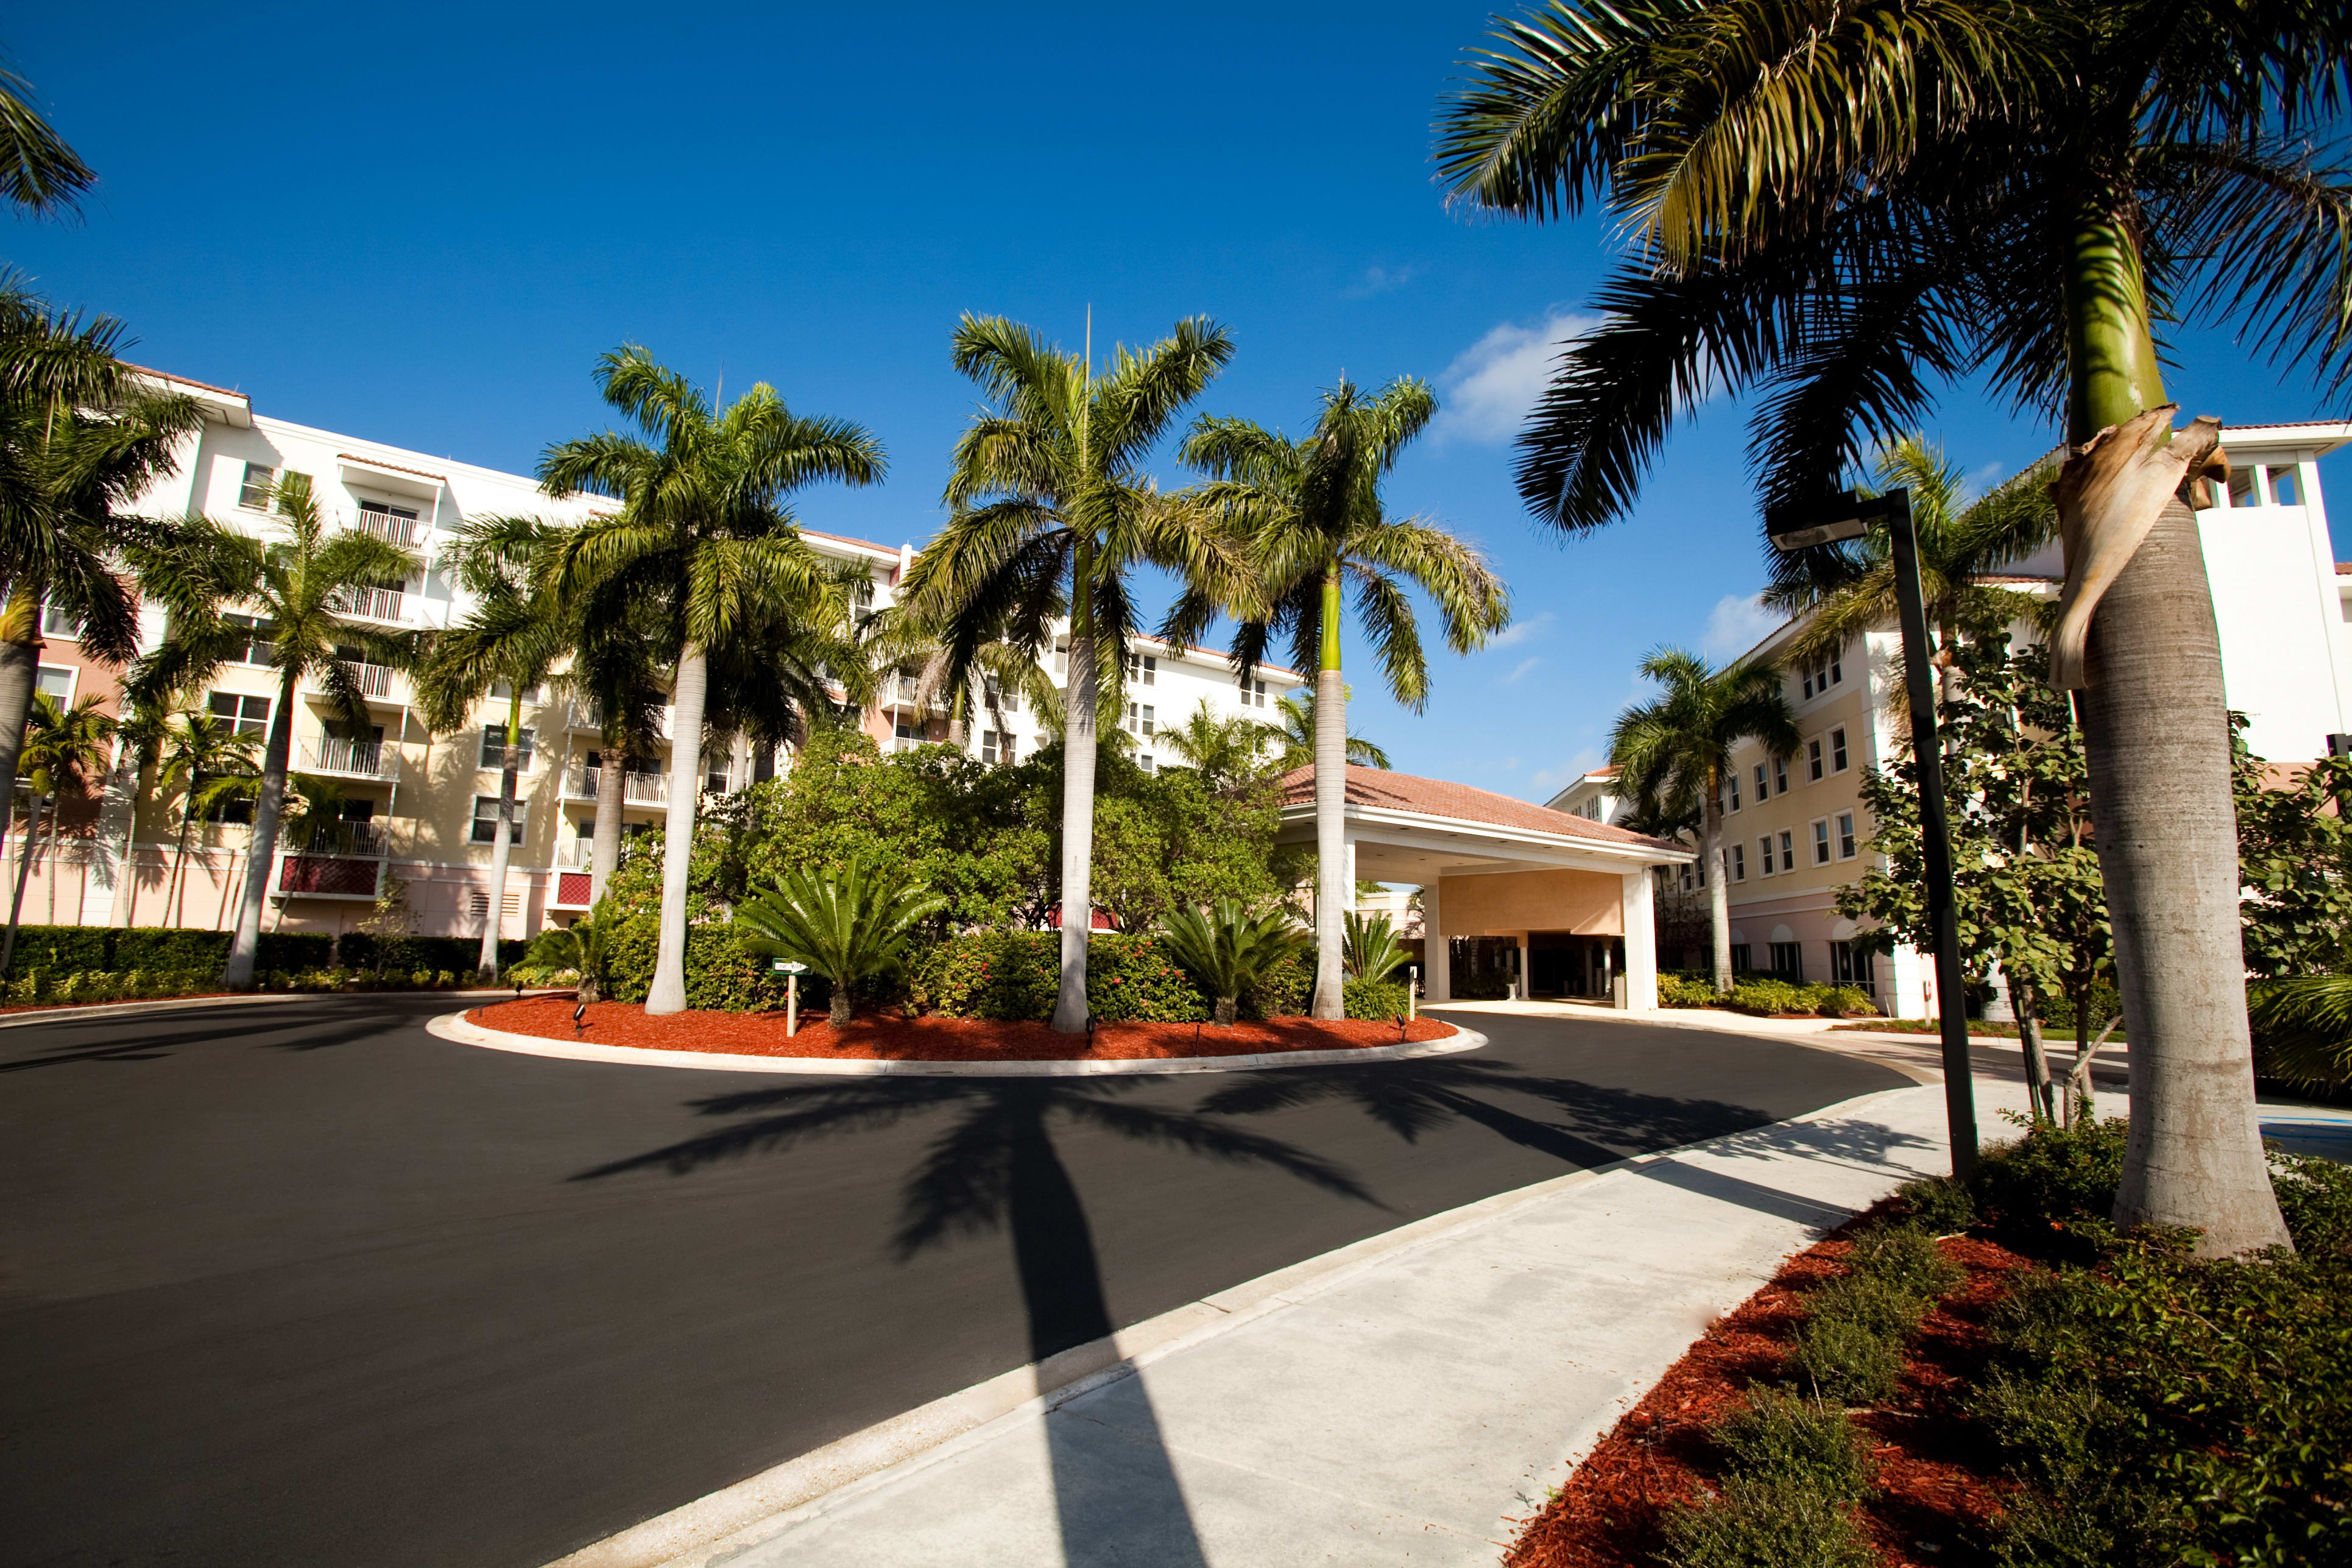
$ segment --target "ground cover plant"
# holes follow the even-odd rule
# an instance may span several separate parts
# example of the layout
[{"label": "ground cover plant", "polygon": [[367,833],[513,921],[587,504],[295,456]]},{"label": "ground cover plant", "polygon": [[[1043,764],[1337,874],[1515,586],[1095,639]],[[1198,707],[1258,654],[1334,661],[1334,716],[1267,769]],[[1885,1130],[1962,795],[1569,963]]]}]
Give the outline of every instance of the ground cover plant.
[{"label": "ground cover plant", "polygon": [[2352,1350],[2352,1171],[2275,1153],[2269,1169],[2297,1250],[2249,1259],[2198,1259],[2179,1233],[2119,1233],[2109,1223],[2127,1140],[2123,1121],[2092,1118],[2063,1130],[2044,1123],[1987,1156],[1974,1183],[1923,1182],[1787,1264],[1771,1284],[1712,1328],[1528,1522],[1507,1560],[1516,1568],[1743,1568],[1777,1563],[1980,1563],[2019,1568],[2101,1564],[2317,1564],[2352,1558],[2352,1399],[2339,1371]]}]

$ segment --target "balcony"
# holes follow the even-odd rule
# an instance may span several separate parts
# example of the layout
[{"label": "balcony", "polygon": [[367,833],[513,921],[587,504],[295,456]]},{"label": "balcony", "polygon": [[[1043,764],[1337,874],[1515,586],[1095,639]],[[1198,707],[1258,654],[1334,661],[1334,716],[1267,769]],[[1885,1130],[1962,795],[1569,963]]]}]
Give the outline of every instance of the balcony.
[{"label": "balcony", "polygon": [[357,618],[397,623],[404,622],[404,595],[402,591],[377,587],[351,587],[338,592],[330,601],[330,606],[338,613]]},{"label": "balcony", "polygon": [[584,837],[559,840],[555,846],[554,864],[559,869],[584,871],[593,870],[593,839]]},{"label": "balcony", "polygon": [[387,748],[378,741],[361,742],[332,737],[324,737],[303,747],[301,771],[326,775],[389,782],[399,777],[399,754],[397,747]]},{"label": "balcony", "polygon": [[289,826],[288,850],[315,857],[380,858],[387,853],[387,838],[383,826],[369,821],[322,822],[305,829],[300,822]]},{"label": "balcony", "polygon": [[352,531],[369,535],[403,550],[414,547],[421,525],[419,519],[362,510],[350,527]]},{"label": "balcony", "polygon": [[320,823],[305,831],[300,824],[295,825],[278,871],[277,892],[287,895],[372,900],[376,895],[387,843],[382,827],[371,822]]},{"label": "balcony", "polygon": [[[352,660],[341,660],[341,667],[366,699],[391,700],[396,672],[392,667]],[[315,671],[309,679],[306,689],[314,695],[326,695],[325,681]]]},{"label": "balcony", "polygon": [[[666,805],[667,779],[666,773],[633,772],[625,774],[622,800],[628,805]],[[564,799],[593,800],[598,799],[602,769],[575,766],[566,771],[562,787]]]}]

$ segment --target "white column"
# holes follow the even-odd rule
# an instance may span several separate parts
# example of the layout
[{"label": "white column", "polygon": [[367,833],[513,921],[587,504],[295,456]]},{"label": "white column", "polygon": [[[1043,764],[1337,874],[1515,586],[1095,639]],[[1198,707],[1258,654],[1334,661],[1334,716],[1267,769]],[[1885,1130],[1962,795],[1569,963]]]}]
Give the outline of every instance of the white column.
[{"label": "white column", "polygon": [[1658,1005],[1653,871],[1646,868],[1622,875],[1621,908],[1625,955],[1624,976],[1628,1011],[1654,1011]]},{"label": "white column", "polygon": [[1424,934],[1424,999],[1431,1003],[1446,1003],[1451,1001],[1449,946],[1441,931],[1440,883],[1433,879],[1422,887]]},{"label": "white column", "polygon": [[1344,912],[1354,912],[1357,908],[1356,884],[1357,880],[1357,845],[1351,834],[1345,834],[1344,838],[1347,881],[1347,893]]},{"label": "white column", "polygon": [[1518,954],[1518,998],[1524,1002],[1532,998],[1531,965],[1531,933],[1523,931],[1518,934],[1517,943]]}]

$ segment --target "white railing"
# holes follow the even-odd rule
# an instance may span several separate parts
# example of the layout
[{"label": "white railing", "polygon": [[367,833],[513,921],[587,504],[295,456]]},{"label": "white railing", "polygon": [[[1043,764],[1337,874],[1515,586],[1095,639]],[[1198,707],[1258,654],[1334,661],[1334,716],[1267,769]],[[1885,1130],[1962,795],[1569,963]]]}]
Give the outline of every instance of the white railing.
[{"label": "white railing", "polygon": [[558,840],[555,850],[554,863],[558,868],[569,870],[593,870],[593,839],[583,837]]},{"label": "white railing", "polygon": [[363,510],[358,513],[352,527],[353,531],[373,536],[401,549],[407,549],[414,545],[421,522],[417,519],[399,517]]},{"label": "white railing", "polygon": [[304,747],[304,771],[388,781],[398,776],[398,747],[387,748],[379,741],[362,742],[334,737],[324,737]]},{"label": "white railing", "polygon": [[[338,660],[363,697],[383,699],[391,697],[396,672],[392,667],[352,660]],[[329,689],[322,671],[314,671],[308,681],[308,688],[312,693],[324,694]]]},{"label": "white railing", "polygon": [[404,621],[404,595],[398,590],[377,587],[354,587],[340,590],[331,600],[332,607],[340,613],[356,617],[393,622]]},{"label": "white railing", "polygon": [[384,827],[371,822],[338,822],[309,826],[297,823],[289,836],[289,850],[294,854],[344,858],[382,858],[387,849]]},{"label": "white railing", "polygon": [[[631,772],[625,775],[623,797],[625,803],[643,805],[667,805],[667,773]],[[603,769],[575,766],[566,771],[562,791],[566,798],[590,800],[597,799]]]}]

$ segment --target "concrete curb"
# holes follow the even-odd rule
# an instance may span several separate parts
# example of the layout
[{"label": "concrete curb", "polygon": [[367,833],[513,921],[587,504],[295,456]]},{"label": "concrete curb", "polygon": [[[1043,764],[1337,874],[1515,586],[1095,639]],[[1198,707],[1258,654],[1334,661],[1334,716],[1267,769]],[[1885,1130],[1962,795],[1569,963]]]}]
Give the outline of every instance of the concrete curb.
[{"label": "concrete curb", "polygon": [[61,1021],[136,1016],[148,1013],[218,1005],[244,1005],[288,1003],[348,995],[408,996],[432,994],[453,996],[509,996],[507,988],[444,991],[440,992],[412,991],[353,992],[278,992],[159,999],[130,1003],[58,1007],[0,1015],[0,1029]]},{"label": "concrete curb", "polygon": [[469,1023],[461,1013],[436,1016],[425,1026],[442,1038],[483,1047],[554,1058],[680,1069],[824,1076],[1066,1077],[1196,1074],[1393,1061],[1470,1052],[1489,1044],[1486,1036],[1456,1024],[1451,1038],[1362,1048],[1254,1054],[1208,1058],[1110,1060],[1003,1062],[927,1061],[761,1057],[595,1045],[488,1029]]},{"label": "concrete curb", "polygon": [[985,1442],[1004,1425],[1055,1408],[1163,1359],[1330,1289],[1383,1262],[1618,1171],[1635,1169],[1747,1139],[1766,1129],[1845,1118],[1886,1097],[1916,1092],[1916,1086],[1874,1091],[1786,1121],[1580,1170],[1434,1215],[1195,1300],[1108,1336],[997,1376],[880,1423],[568,1554],[544,1568],[705,1568],[839,1504]]}]

